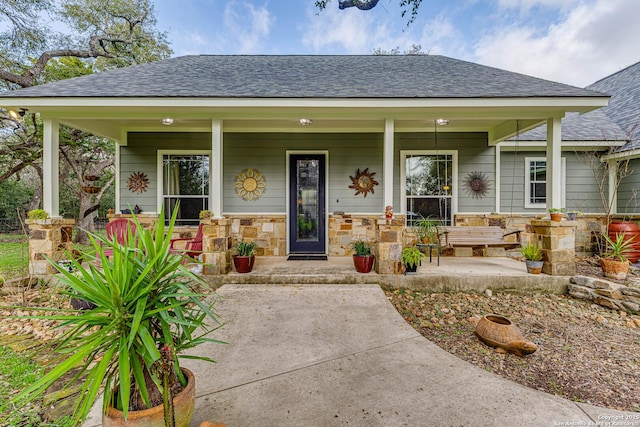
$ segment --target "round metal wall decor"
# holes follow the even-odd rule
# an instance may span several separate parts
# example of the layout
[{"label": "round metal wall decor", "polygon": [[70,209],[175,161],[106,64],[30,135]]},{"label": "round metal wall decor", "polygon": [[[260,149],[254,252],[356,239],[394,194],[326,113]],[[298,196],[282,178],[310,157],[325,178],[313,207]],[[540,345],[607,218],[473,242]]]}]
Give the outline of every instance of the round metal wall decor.
[{"label": "round metal wall decor", "polygon": [[127,181],[127,186],[130,191],[140,194],[141,193],[147,191],[148,186],[149,184],[149,180],[146,174],[141,172],[133,172],[129,177]]},{"label": "round metal wall decor", "polygon": [[463,187],[468,196],[474,199],[479,199],[484,198],[490,189],[489,181],[485,173],[480,171],[475,171],[468,173],[464,180]]},{"label": "round metal wall decor", "polygon": [[367,168],[362,171],[358,168],[355,176],[349,176],[353,183],[347,188],[356,189],[355,196],[356,196],[362,193],[365,198],[369,192],[374,193],[374,186],[380,184],[372,177],[376,174],[373,172],[369,173]]},{"label": "round metal wall decor", "polygon": [[248,168],[239,172],[234,181],[234,187],[237,195],[244,200],[249,201],[254,201],[260,198],[266,191],[266,181],[263,174],[256,169]]}]

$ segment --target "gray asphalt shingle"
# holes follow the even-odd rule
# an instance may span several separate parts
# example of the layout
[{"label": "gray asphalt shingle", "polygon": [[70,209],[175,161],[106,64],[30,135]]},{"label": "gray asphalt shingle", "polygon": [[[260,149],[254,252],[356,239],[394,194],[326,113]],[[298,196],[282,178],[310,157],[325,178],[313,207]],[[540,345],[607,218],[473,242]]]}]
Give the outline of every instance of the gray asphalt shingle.
[{"label": "gray asphalt shingle", "polygon": [[0,97],[143,97],[216,98],[495,98],[532,97],[582,97],[605,96],[597,92],[447,57],[434,55],[304,56],[226,56],[199,55],[179,57],[61,81],[19,90],[1,93]]}]

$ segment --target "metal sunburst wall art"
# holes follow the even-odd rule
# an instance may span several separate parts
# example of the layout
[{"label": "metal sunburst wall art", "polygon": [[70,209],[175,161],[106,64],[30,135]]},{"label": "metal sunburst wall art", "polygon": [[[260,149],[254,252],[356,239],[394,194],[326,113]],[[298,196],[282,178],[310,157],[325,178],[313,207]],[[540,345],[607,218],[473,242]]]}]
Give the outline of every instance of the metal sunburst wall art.
[{"label": "metal sunburst wall art", "polygon": [[127,181],[127,186],[130,191],[140,194],[141,193],[147,191],[147,189],[149,184],[149,180],[146,174],[142,172],[133,172],[129,177]]},{"label": "metal sunburst wall art", "polygon": [[237,195],[245,201],[254,201],[259,199],[266,191],[266,180],[263,174],[256,169],[248,168],[239,172],[234,181],[234,187]]},{"label": "metal sunburst wall art", "polygon": [[356,196],[362,193],[365,198],[370,191],[374,195],[374,186],[380,184],[372,177],[377,173],[373,172],[369,173],[367,168],[362,171],[358,168],[355,176],[349,176],[353,183],[348,188],[356,190],[355,195]]},{"label": "metal sunburst wall art", "polygon": [[490,182],[487,176],[484,172],[478,171],[474,171],[467,174],[467,175],[464,179],[463,186],[466,194],[470,197],[474,199],[480,199],[485,197],[490,189]]}]

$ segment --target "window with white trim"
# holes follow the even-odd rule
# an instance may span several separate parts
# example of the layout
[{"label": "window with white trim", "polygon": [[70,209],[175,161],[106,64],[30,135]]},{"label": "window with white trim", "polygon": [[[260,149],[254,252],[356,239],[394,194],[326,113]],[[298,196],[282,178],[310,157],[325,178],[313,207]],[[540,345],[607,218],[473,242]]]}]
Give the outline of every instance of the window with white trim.
[{"label": "window with white trim", "polygon": [[[547,161],[545,157],[525,157],[525,181],[524,196],[525,208],[546,208]],[[563,156],[561,160],[561,193],[562,207],[565,207],[565,187],[566,165],[566,160]]]},{"label": "window with white trim", "polygon": [[160,152],[161,160],[162,187],[161,191],[162,202],[166,222],[170,218],[179,202],[176,224],[183,225],[197,225],[199,221],[199,214],[201,210],[208,210],[210,163],[210,152],[198,152],[182,151],[178,153]]},{"label": "window with white trim", "polygon": [[404,194],[404,205],[407,218],[407,225],[412,226],[422,218],[430,218],[434,220],[440,220],[443,225],[450,225],[452,221],[453,206],[454,156],[453,152],[421,151],[403,153],[402,175]]}]

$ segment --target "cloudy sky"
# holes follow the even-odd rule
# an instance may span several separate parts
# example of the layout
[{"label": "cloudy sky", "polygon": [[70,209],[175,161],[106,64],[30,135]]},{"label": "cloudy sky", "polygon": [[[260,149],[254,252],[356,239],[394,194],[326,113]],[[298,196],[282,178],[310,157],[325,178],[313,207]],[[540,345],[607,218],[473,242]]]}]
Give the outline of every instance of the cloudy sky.
[{"label": "cloudy sky", "polygon": [[378,6],[368,12],[355,9],[338,10],[338,0],[332,0],[327,9],[319,13],[312,0],[154,0],[159,28],[168,32],[175,56],[190,54],[371,54],[375,48],[408,50],[413,44],[421,45],[424,52],[448,56],[583,87],[640,60],[640,0],[424,0],[417,20],[407,28],[407,19],[400,16],[399,0],[380,0]]}]

